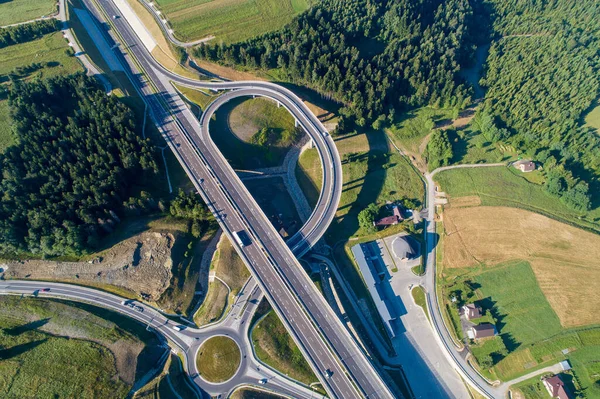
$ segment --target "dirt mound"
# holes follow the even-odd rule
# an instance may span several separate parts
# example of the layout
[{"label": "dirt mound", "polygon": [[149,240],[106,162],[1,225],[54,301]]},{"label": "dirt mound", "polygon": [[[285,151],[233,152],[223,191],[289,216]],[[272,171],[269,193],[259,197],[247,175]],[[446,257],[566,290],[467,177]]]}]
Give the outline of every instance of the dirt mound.
[{"label": "dirt mound", "polygon": [[128,239],[99,254],[92,260],[85,262],[67,262],[36,260],[16,261],[0,264],[0,268],[6,268],[5,278],[21,279],[25,278],[47,280],[70,281],[82,284],[97,286],[110,285],[126,289],[139,295],[143,294],[148,295],[149,300],[156,301],[168,287],[172,276],[171,268],[173,264],[171,253],[176,237],[171,233],[145,232]]}]

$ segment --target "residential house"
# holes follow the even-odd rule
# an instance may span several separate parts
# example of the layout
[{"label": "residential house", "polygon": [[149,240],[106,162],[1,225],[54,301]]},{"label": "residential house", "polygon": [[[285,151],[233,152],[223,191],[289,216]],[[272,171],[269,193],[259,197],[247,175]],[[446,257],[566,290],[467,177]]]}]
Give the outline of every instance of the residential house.
[{"label": "residential house", "polygon": [[483,323],[481,324],[470,327],[467,331],[467,334],[470,339],[480,340],[483,339],[491,338],[498,334],[495,325],[488,323]]},{"label": "residential house", "polygon": [[530,172],[536,170],[536,165],[533,161],[529,160],[521,160],[514,163],[514,167],[525,173]]},{"label": "residential house", "polygon": [[482,311],[481,307],[475,304],[467,304],[462,307],[463,313],[467,320],[469,320],[479,318],[482,316]]},{"label": "residential house", "polygon": [[572,397],[571,395],[565,386],[559,375],[553,375],[553,376],[542,379],[544,385],[552,398],[566,399],[570,399]]},{"label": "residential house", "polygon": [[384,217],[374,222],[375,227],[386,227],[391,225],[395,225],[404,220],[401,210],[399,206],[394,204],[392,207],[392,215]]}]

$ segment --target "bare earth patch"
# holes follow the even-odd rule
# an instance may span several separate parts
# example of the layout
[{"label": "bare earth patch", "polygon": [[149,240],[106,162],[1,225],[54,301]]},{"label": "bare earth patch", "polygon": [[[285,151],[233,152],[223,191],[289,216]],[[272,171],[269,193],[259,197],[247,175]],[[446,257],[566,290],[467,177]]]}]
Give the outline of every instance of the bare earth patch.
[{"label": "bare earth patch", "polygon": [[171,251],[175,242],[175,237],[172,233],[145,232],[128,239],[99,254],[96,258],[87,262],[64,262],[40,260],[11,261],[0,264],[0,267],[8,269],[5,274],[5,278],[20,279],[27,278],[41,280],[54,280],[93,285],[113,285],[138,294],[144,293],[149,295],[151,300],[156,301],[168,287],[172,276],[172,264]]},{"label": "bare earth patch", "polygon": [[444,224],[445,234],[443,250],[445,267],[454,268],[472,267],[481,263],[492,265],[511,260],[522,259],[530,262],[541,289],[560,319],[563,326],[568,327],[600,323],[600,315],[597,311],[600,307],[600,236],[573,227],[525,210],[502,207],[485,207],[463,208],[452,207],[444,211]]}]

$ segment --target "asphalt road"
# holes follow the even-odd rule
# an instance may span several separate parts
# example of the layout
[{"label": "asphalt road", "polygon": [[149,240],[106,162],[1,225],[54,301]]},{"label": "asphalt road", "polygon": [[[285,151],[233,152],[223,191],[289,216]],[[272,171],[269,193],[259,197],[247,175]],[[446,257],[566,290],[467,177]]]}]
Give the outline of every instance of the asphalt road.
[{"label": "asphalt road", "polygon": [[[29,296],[65,299],[88,303],[118,312],[142,323],[156,331],[181,350],[186,360],[186,371],[202,391],[198,393],[207,398],[216,397],[220,395],[226,397],[239,386],[253,386],[293,398],[306,399],[323,399],[323,396],[297,383],[258,361],[253,351],[249,336],[250,322],[263,295],[252,278],[243,288],[225,319],[221,322],[204,328],[191,328],[169,318],[148,305],[94,289],[69,284],[35,281],[26,281],[18,280],[0,281],[0,294],[19,294]],[[219,335],[227,336],[238,344],[242,356],[238,370],[231,379],[222,383],[211,383],[200,376],[196,367],[196,354],[203,343],[210,338]],[[174,330],[175,325],[183,327],[181,331]],[[133,305],[141,307],[142,311],[136,310]],[[266,384],[259,383],[260,380],[267,380]]]},{"label": "asphalt road", "polygon": [[[149,54],[125,18],[103,18],[96,12],[97,18],[110,20],[124,49],[116,48],[131,70],[130,77],[149,106],[153,120],[224,230],[231,240],[233,232],[244,230],[251,236],[252,244],[236,248],[281,319],[322,382],[331,397],[346,398],[364,397],[375,398],[392,398],[393,394],[385,384],[366,354],[361,350],[326,302],[299,263],[294,254],[281,238],[208,135],[208,119],[201,126],[171,85],[171,81],[202,88],[244,90],[249,94],[265,95],[278,101],[288,108],[298,122],[314,140],[323,161],[324,188],[315,212],[321,216],[297,238],[292,237],[291,244],[297,255],[306,252],[322,235],[334,216],[341,191],[341,163],[333,142],[322,125],[297,96],[286,89],[274,84],[263,82],[201,82],[181,77],[166,70]],[[84,0],[92,13],[98,4],[106,16],[121,15],[112,0]]]}]

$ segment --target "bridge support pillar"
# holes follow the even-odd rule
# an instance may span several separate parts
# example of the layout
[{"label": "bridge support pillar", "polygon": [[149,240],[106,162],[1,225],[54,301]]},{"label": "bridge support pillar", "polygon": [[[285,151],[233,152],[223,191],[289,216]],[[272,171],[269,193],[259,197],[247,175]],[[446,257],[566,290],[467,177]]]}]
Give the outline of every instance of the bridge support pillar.
[{"label": "bridge support pillar", "polygon": [[278,100],[277,102],[277,108],[280,108],[281,106],[281,104]]},{"label": "bridge support pillar", "polygon": [[297,119],[295,119],[295,127],[298,127],[299,125],[299,123]]}]

